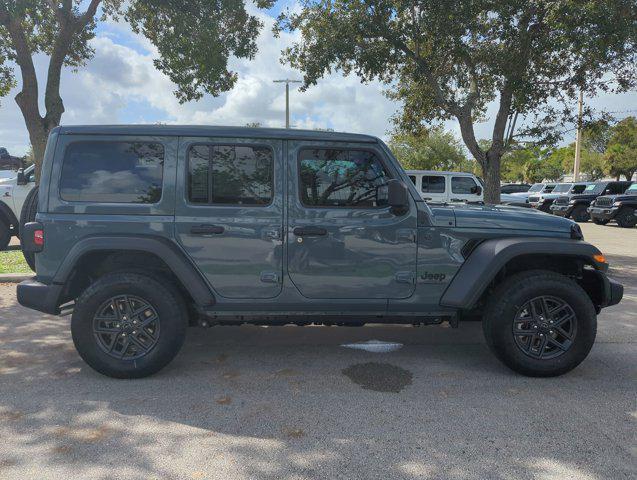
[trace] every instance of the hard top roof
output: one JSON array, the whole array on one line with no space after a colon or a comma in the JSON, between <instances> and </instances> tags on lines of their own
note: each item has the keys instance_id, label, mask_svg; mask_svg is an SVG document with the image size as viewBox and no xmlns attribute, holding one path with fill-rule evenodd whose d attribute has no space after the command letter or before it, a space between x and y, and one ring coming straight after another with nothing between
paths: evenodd
<instances>
[{"instance_id":1,"label":"hard top roof","mask_svg":"<svg viewBox=\"0 0 637 480\"><path fill-rule=\"evenodd\" d=\"M67 125L58 127L59 134L72 135L123 135L140 136L144 135L161 136L185 136L259 138L302 140L315 140L352 142L375 143L379 141L377 137L361 134L326 131L274 128L246 127L193 125Z\"/></svg>"}]
</instances>

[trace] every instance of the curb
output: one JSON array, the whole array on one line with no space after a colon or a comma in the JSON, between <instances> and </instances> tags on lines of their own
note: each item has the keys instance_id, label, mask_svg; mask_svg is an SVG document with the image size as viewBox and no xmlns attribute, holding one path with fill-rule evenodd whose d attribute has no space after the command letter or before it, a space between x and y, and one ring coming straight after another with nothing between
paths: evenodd
<instances>
[{"instance_id":1,"label":"curb","mask_svg":"<svg viewBox=\"0 0 637 480\"><path fill-rule=\"evenodd\" d=\"M25 274L21 273L19 274L0 274L0 283L17 283L33 278L34 274Z\"/></svg>"}]
</instances>

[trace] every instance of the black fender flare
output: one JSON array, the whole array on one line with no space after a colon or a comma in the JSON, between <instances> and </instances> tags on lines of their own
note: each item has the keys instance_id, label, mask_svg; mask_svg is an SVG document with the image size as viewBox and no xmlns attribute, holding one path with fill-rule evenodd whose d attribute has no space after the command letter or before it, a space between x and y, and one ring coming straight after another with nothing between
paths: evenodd
<instances>
[{"instance_id":1,"label":"black fender flare","mask_svg":"<svg viewBox=\"0 0 637 480\"><path fill-rule=\"evenodd\" d=\"M128 252L137 251L151 253L163 260L172 272L187 289L197 305L203 307L214 305L215 298L210 288L200 272L186 255L175 243L165 238L144 236L123 236L119 235L105 236L90 236L79 241L73 246L64 259L53 278L53 284L63 285L67 282L75 266L82 257L90 252L119 250Z\"/></svg>"},{"instance_id":2,"label":"black fender flare","mask_svg":"<svg viewBox=\"0 0 637 480\"><path fill-rule=\"evenodd\" d=\"M573 258L579 258L594 266L596 270L606 271L609 266L605 263L599 263L592 256L602 254L596 247L584 241L562 238L530 237L522 238L506 238L485 240L474 249L458 271L443 294L440 301L441 306L465 309L470 309L475 306L481 296L498 273L508 262L516 257L532 254L545 255L561 255Z\"/></svg>"}]
</instances>

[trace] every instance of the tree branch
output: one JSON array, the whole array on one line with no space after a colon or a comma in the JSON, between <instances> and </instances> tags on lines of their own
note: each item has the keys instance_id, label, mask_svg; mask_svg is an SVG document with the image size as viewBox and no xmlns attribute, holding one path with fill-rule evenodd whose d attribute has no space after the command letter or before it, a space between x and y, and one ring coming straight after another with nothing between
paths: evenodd
<instances>
[{"instance_id":1,"label":"tree branch","mask_svg":"<svg viewBox=\"0 0 637 480\"><path fill-rule=\"evenodd\" d=\"M102 0L91 0L91 1L84 14L79 17L79 21L82 26L86 26L91 20L96 15L98 7Z\"/></svg>"}]
</instances>

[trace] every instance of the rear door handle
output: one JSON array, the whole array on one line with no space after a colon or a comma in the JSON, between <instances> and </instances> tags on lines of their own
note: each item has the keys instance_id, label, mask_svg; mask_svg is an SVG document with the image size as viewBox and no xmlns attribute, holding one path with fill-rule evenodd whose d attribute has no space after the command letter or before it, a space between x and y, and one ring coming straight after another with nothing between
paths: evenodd
<instances>
[{"instance_id":1,"label":"rear door handle","mask_svg":"<svg viewBox=\"0 0 637 480\"><path fill-rule=\"evenodd\" d=\"M212 225L207 225L203 224L205 225L200 225L191 227L190 232L192 234L204 235L215 234L222 234L226 229L222 226Z\"/></svg>"},{"instance_id":2,"label":"rear door handle","mask_svg":"<svg viewBox=\"0 0 637 480\"><path fill-rule=\"evenodd\" d=\"M323 236L327 235L327 229L322 227L308 226L306 227L297 227L293 229L294 235L299 237L306 236Z\"/></svg>"}]
</instances>

